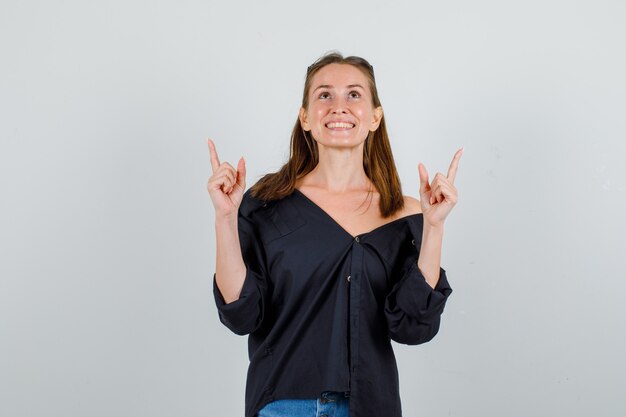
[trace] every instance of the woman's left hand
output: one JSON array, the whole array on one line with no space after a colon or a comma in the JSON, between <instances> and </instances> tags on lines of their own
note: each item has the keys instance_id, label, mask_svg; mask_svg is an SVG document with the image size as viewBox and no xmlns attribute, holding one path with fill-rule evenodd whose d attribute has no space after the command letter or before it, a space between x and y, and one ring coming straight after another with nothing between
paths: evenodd
<instances>
[{"instance_id":1,"label":"woman's left hand","mask_svg":"<svg viewBox=\"0 0 626 417\"><path fill-rule=\"evenodd\" d=\"M446 218L458 200L458 194L457 190L454 186L454 181L460 159L463 153L463 148L461 148L455 154L449 168L447 177L440 173L436 174L432 182L429 185L428 174L425 166L420 162L418 167L420 178L420 201L424 219L424 223L436 227L442 227Z\"/></svg>"}]
</instances>

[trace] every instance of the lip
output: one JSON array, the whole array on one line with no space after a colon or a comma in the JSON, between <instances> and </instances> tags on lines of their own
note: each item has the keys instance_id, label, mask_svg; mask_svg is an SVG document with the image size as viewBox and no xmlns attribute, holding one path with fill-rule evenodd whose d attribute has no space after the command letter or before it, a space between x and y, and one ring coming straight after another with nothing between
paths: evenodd
<instances>
[{"instance_id":1,"label":"lip","mask_svg":"<svg viewBox=\"0 0 626 417\"><path fill-rule=\"evenodd\" d=\"M332 120L324 124L325 127L331 130L349 130L355 127L355 123L349 120ZM332 127L330 126L333 125Z\"/></svg>"}]
</instances>

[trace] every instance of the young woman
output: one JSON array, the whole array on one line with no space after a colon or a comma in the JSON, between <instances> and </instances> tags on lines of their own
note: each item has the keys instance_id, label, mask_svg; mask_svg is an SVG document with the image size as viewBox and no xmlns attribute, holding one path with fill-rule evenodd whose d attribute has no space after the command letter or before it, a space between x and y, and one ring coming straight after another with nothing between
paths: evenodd
<instances>
[{"instance_id":1,"label":"young woman","mask_svg":"<svg viewBox=\"0 0 626 417\"><path fill-rule=\"evenodd\" d=\"M397 367L390 340L410 345L430 341L438 331L445 302L452 291L440 263L445 220L458 200L454 181L462 150L456 151L446 176L438 172L430 183L425 165L419 164L420 200L403 195L389 142L372 66L365 59L332 54L323 56L308 68L300 112L291 136L290 160L277 173L267 174L249 190L245 191L245 160L241 158L236 167L220 161L213 141L208 141L213 172L207 187L215 209L217 255L214 294L221 322L238 335L249 334L249 366L246 389L245 417L340 417L401 416Z\"/></svg>"}]
</instances>

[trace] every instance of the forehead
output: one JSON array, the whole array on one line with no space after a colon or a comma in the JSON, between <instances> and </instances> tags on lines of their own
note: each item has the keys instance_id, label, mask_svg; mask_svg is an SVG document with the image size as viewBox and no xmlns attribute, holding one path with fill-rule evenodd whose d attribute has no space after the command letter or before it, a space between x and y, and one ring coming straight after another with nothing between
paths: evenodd
<instances>
[{"instance_id":1,"label":"forehead","mask_svg":"<svg viewBox=\"0 0 626 417\"><path fill-rule=\"evenodd\" d=\"M330 85L336 88L341 88L350 85L359 84L369 92L369 83L365 74L358 68L349 64L340 64L334 63L325 66L315 73L312 80L311 85L312 90L316 88L320 85Z\"/></svg>"}]
</instances>

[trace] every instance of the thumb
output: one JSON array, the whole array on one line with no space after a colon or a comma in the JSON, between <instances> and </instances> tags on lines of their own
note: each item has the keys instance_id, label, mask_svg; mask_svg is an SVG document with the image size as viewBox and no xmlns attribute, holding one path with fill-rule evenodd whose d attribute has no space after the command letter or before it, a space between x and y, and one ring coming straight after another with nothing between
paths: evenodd
<instances>
[{"instance_id":1,"label":"thumb","mask_svg":"<svg viewBox=\"0 0 626 417\"><path fill-rule=\"evenodd\" d=\"M241 186L243 190L244 188L245 190L245 181L246 171L245 160L242 156L238 162L237 169L237 184Z\"/></svg>"},{"instance_id":2,"label":"thumb","mask_svg":"<svg viewBox=\"0 0 626 417\"><path fill-rule=\"evenodd\" d=\"M430 190L431 189L429 184L428 177L428 173L424 164L420 163L418 164L418 168L420 179L420 194L424 193Z\"/></svg>"}]
</instances>

